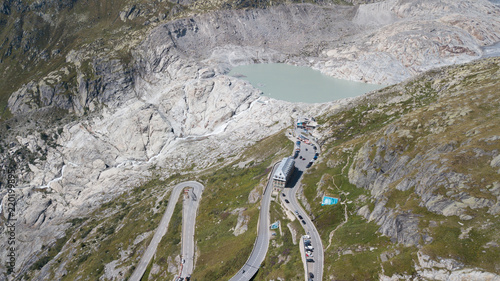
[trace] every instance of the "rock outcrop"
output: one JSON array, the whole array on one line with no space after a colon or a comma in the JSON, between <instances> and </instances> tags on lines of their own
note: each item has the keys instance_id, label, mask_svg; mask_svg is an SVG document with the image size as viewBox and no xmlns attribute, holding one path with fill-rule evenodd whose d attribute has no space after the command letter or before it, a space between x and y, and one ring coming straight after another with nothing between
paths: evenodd
<instances>
[{"instance_id":1,"label":"rock outcrop","mask_svg":"<svg viewBox=\"0 0 500 281\"><path fill-rule=\"evenodd\" d=\"M435 67L470 61L481 57L484 51L483 47L493 45L500 40L500 7L486 0L477 1L463 0L458 2L449 0L437 2L428 0L406 2L392 0L352 7L347 6L285 5L263 9L217 11L172 21L156 27L142 44L135 43L132 53L132 65L125 65L122 60L112 59L124 51L98 52L98 59L93 59L99 44L82 51L71 52L65 57L69 65L62 68L37 81L33 81L18 89L9 100L9 108L16 114L51 105L67 109L80 114L99 108L99 104L110 105L121 102L136 94L140 96L143 91L143 85L136 85L137 80L161 73L179 57L200 60L216 67L214 74L227 72L234 65L262 62L283 62L310 66L334 77L351 80L387 84L396 83Z\"/></svg>"},{"instance_id":2,"label":"rock outcrop","mask_svg":"<svg viewBox=\"0 0 500 281\"><path fill-rule=\"evenodd\" d=\"M25 272L43 250L41 246L50 244L63 235L70 219L84 215L151 176L155 166L167 176L190 167L202 169L212 166L218 158L232 159L245 147L290 125L293 118L311 112L319 114L356 102L343 101L320 105L295 104L261 97L260 92L244 81L225 75L231 66L257 62L284 62L311 66L335 77L382 83L394 83L436 66L472 60L481 56L481 47L499 40L500 32L499 8L486 1L392 1L359 7L300 5L279 6L267 9L215 12L173 21L159 26L133 50L130 65L105 53L97 55L90 50L71 51L65 58L69 65L53 71L50 75L29 83L16 91L9 99L9 108L18 117L49 108L57 107L74 112L81 117L67 123L48 127L43 133L36 131L18 132L1 157L2 162L13 160L18 162L16 194L17 198L19 245L17 258L19 273ZM471 127L471 137L463 142L443 142L441 146L411 158L404 155L396 142L418 139L412 129L439 136L460 116L473 114L465 108L425 121L402 120L399 127L389 128L386 134L361 149L350 172L350 182L370 190L377 203L372 213L366 207L363 214L381 224L381 231L403 244L418 244L421 234L415 231L419 224L418 217L410 212L397 212L386 206L386 192L390 186L402 192L412 190L422 198L422 206L433 212L447 216L457 215L464 220L472 218L464 209L487 209L493 216L500 212L498 201L467 193L473 180L461 172L452 171L437 157L464 149L459 147L483 141L478 137L493 138L490 128L479 128L483 133L473 133L477 126ZM488 159L488 166L498 171L498 152L467 150ZM443 184L463 189L463 193L433 194ZM2 217L6 214L7 192L1 189ZM380 11L389 18L373 18ZM4 270L5 256L1 256L0 268ZM498 184L491 183L491 189L498 193Z\"/></svg>"}]
</instances>

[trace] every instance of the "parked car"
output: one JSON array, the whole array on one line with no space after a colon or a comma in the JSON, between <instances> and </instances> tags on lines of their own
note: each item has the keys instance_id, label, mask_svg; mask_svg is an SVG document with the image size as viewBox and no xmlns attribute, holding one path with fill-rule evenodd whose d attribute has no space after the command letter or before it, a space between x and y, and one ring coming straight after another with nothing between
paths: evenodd
<instances>
[{"instance_id":1,"label":"parked car","mask_svg":"<svg viewBox=\"0 0 500 281\"><path fill-rule=\"evenodd\" d=\"M285 193L282 193L282 196L285 197L286 196Z\"/></svg>"},{"instance_id":2,"label":"parked car","mask_svg":"<svg viewBox=\"0 0 500 281\"><path fill-rule=\"evenodd\" d=\"M302 220L304 218L300 215L298 215L298 218Z\"/></svg>"},{"instance_id":3,"label":"parked car","mask_svg":"<svg viewBox=\"0 0 500 281\"><path fill-rule=\"evenodd\" d=\"M287 203L290 203L288 199L285 199L286 204Z\"/></svg>"},{"instance_id":4,"label":"parked car","mask_svg":"<svg viewBox=\"0 0 500 281\"><path fill-rule=\"evenodd\" d=\"M302 224L306 225L305 224L307 223L303 220L301 220Z\"/></svg>"},{"instance_id":5,"label":"parked car","mask_svg":"<svg viewBox=\"0 0 500 281\"><path fill-rule=\"evenodd\" d=\"M309 276L310 278L314 278L314 274L311 272L309 272Z\"/></svg>"}]
</instances>

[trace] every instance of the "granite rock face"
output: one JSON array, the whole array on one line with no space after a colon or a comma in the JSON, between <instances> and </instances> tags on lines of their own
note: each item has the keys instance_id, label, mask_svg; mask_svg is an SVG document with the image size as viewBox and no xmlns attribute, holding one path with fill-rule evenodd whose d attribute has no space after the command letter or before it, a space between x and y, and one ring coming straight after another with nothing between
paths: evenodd
<instances>
[{"instance_id":1,"label":"granite rock face","mask_svg":"<svg viewBox=\"0 0 500 281\"><path fill-rule=\"evenodd\" d=\"M217 158L229 159L245 147L290 125L297 116L323 113L347 105L348 101L317 105L295 104L261 97L260 92L244 81L226 75L231 66L260 62L282 62L311 66L335 77L381 83L394 83L436 66L468 61L481 56L481 47L500 40L500 9L487 1L390 1L355 7L300 5L280 6L262 10L220 11L170 22L154 29L148 37L133 49L131 63L127 65L103 52L87 63L94 53L84 49L70 52L65 60L73 66L55 70L48 76L27 84L13 93L9 100L9 107L16 117L47 108L58 107L74 113L80 117L57 128L46 128L47 135L28 131L15 136L16 141L3 154L2 162L10 157L18 161L19 171L17 192L19 216L18 230L20 243L18 250L19 274L28 269L44 246L64 235L68 220L87 214L99 206L151 176L151 167L161 168L168 175L192 166L201 169L214 165ZM444 167L432 166L433 157L450 149L446 146L411 159L397 156L397 150L381 149L392 141L382 135L374 148L368 144L359 152L350 172L350 179L354 184L371 190L373 197L382 199L373 212L365 212L366 216L380 223L383 232L403 244L417 244L420 236L414 232L419 220L410 213L393 214L382 202L386 187L400 178L411 174L410 166L418 167L422 172L413 176L420 180L428 172L425 185L411 178L398 184L398 189L404 191L412 188L423 197L426 208L447 215L462 215L464 208L489 208L496 215L500 210L496 204L463 193L458 200L430 195L427 189L430 184L440 184L444 178L457 185L467 180L465 175L450 172ZM32 161L15 156L20 150L36 155L42 150L44 156ZM395 128L387 134L399 138L410 138L411 133ZM489 155L491 166L498 170L498 155ZM2 190L2 214L6 214L7 193ZM428 129L438 133L441 129L429 122ZM76 83L69 83L67 78L75 74ZM374 149L377 158L369 159ZM5 264L2 255L0 269Z\"/></svg>"},{"instance_id":2,"label":"granite rock face","mask_svg":"<svg viewBox=\"0 0 500 281\"><path fill-rule=\"evenodd\" d=\"M99 104L114 105L144 92L142 86L135 83L145 77L152 80L151 73L161 74L168 68L172 71L176 66L175 61L180 57L204 62L216 68L214 74L227 72L230 67L241 64L264 62L282 62L310 66L328 75L349 80L388 84L400 82L417 74L435 67L466 62L479 58L483 55L482 47L492 45L500 40L500 7L486 0L436 1L427 0L411 1L390 0L357 6L320 6L307 4L293 5L283 5L266 9L236 10L222 10L176 20L160 25L151 32L143 43L133 43L132 64L125 65L122 61L114 59L116 52L95 54L95 50L89 49L70 52L65 59L75 66L56 70L46 77L25 85L14 93L9 100L9 108L16 114L46 106L56 106L81 114L99 108ZM67 76L76 72L77 80L70 83Z\"/></svg>"}]
</instances>

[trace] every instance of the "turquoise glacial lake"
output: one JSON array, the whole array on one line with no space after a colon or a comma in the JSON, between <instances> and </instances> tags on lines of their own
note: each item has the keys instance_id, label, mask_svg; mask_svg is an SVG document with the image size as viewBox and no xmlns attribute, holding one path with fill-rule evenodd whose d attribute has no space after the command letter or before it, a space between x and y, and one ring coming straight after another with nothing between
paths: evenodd
<instances>
[{"instance_id":1,"label":"turquoise glacial lake","mask_svg":"<svg viewBox=\"0 0 500 281\"><path fill-rule=\"evenodd\" d=\"M339 79L334 78L323 74L319 71L303 66L296 66L279 63L273 63L271 64L253 64L234 67L228 74L232 76L249 81L255 87L261 90L265 96L277 99L291 102L320 103L332 101L350 97L360 96L370 91L379 89L384 87L383 85L369 84Z\"/></svg>"}]
</instances>

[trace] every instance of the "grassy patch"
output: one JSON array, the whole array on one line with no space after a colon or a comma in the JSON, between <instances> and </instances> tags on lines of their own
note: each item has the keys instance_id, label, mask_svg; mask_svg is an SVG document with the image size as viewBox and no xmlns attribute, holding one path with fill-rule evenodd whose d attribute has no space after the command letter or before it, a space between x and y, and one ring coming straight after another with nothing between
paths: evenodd
<instances>
[{"instance_id":1,"label":"grassy patch","mask_svg":"<svg viewBox=\"0 0 500 281\"><path fill-rule=\"evenodd\" d=\"M122 262L118 262L117 267L129 267L133 261L137 261L142 253L141 249L145 249L151 239L152 235L134 245L134 240L142 233L155 230L165 209L165 205L159 204L159 211L153 215L152 209L157 199L152 193L158 192L164 194L163 188L168 183L154 179L136 188L129 193L125 193L116 199L105 204L91 215L95 219L84 221L75 219L71 222L75 225L83 223L79 230L72 233L70 239L71 247L76 250L70 257L66 251L61 259L68 259L66 267L67 272L62 280L73 280L84 277L80 280L97 280L104 272L105 265L114 260L120 260L122 251L127 250L131 254L130 258ZM133 270L124 270L125 277L130 275ZM138 201L130 200L131 195L138 198Z\"/></svg>"},{"instance_id":2,"label":"grassy patch","mask_svg":"<svg viewBox=\"0 0 500 281\"><path fill-rule=\"evenodd\" d=\"M491 272L500 272L498 261L500 258L500 252L497 247L489 247L485 245L491 241L499 243L500 222L496 219L487 221L486 227L478 222L473 222L469 223L471 229L466 236L460 237L461 233L469 225L460 226L456 220L443 220L440 225L432 229L432 236L435 240L431 244L424 246L423 251L434 259L443 258L451 258L468 265L478 267Z\"/></svg>"},{"instance_id":3,"label":"grassy patch","mask_svg":"<svg viewBox=\"0 0 500 281\"><path fill-rule=\"evenodd\" d=\"M379 258L380 251L369 251L344 255L343 255L334 261L332 265L332 269L336 280L377 280L381 268Z\"/></svg>"},{"instance_id":4,"label":"grassy patch","mask_svg":"<svg viewBox=\"0 0 500 281\"><path fill-rule=\"evenodd\" d=\"M366 221L362 218L358 216L351 216L347 222L334 233L333 240L333 246L325 254L325 265L329 264L332 266L327 266L328 271L335 276L335 280L373 280L377 279L381 268L379 257L380 253L390 245L389 239L380 235L377 231L379 227L375 223Z\"/></svg>"},{"instance_id":5,"label":"grassy patch","mask_svg":"<svg viewBox=\"0 0 500 281\"><path fill-rule=\"evenodd\" d=\"M376 223L372 222L368 222L363 218L359 216L351 216L347 222L342 227L338 229L334 236L334 245L338 246L347 247L355 245L361 244L365 246L377 246L377 245L389 242L387 238L380 235L377 231L379 227Z\"/></svg>"},{"instance_id":6,"label":"grassy patch","mask_svg":"<svg viewBox=\"0 0 500 281\"><path fill-rule=\"evenodd\" d=\"M270 214L272 223L280 219L282 236L279 230L274 230L276 234L272 238L268 252L262 266L259 270L254 278L256 280L276 280L277 278L281 278L285 280L303 280L304 276L302 260L300 256L299 245L293 245L292 236L287 226L290 221L284 213L279 203L271 202ZM297 234L297 240L299 241L298 237L302 234L303 230ZM297 224L295 229L302 229L302 227Z\"/></svg>"}]
</instances>

